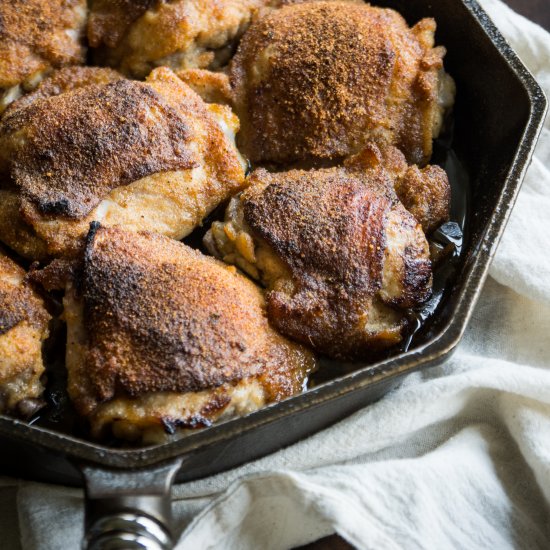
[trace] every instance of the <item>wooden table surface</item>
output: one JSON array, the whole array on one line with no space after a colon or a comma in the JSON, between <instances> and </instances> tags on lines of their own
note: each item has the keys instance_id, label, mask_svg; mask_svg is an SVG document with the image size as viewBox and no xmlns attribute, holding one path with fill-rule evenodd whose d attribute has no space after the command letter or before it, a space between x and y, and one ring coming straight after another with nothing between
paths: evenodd
<instances>
[{"instance_id":1,"label":"wooden table surface","mask_svg":"<svg viewBox=\"0 0 550 550\"><path fill-rule=\"evenodd\" d=\"M516 11L536 22L550 31L550 0L503 0ZM301 547L300 550L354 550L352 546L338 536L334 535L320 540L306 546ZM376 4L376 0L372 0L372 4Z\"/></svg>"}]
</instances>

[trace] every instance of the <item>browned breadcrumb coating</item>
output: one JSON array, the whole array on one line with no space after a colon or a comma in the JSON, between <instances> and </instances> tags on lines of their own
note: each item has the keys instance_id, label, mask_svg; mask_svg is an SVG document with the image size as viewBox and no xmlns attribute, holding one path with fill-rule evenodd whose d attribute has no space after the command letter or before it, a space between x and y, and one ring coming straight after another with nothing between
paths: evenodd
<instances>
[{"instance_id":1,"label":"browned breadcrumb coating","mask_svg":"<svg viewBox=\"0 0 550 550\"><path fill-rule=\"evenodd\" d=\"M412 213L422 225L424 232L428 234L435 230L443 223L449 220L451 196L451 191L448 177L444 170L437 166L430 166L420 169L416 166L410 166L402 178L397 180L395 188L397 195L408 211Z\"/></svg>"},{"instance_id":2,"label":"browned breadcrumb coating","mask_svg":"<svg viewBox=\"0 0 550 550\"><path fill-rule=\"evenodd\" d=\"M168 66L175 70L196 67L201 68L225 62L229 59L233 42L240 37L256 12L263 7L271 4L272 0L183 0L169 1L141 0L137 2L130 0L92 0L88 28L88 38L91 46L99 49L96 55L104 63L118 68L126 74L141 77L157 66Z\"/></svg>"},{"instance_id":3,"label":"browned breadcrumb coating","mask_svg":"<svg viewBox=\"0 0 550 550\"><path fill-rule=\"evenodd\" d=\"M370 169L358 169L358 163L350 167L270 173L263 169L255 170L249 178L250 186L229 204L225 225L215 223L205 241L210 250L225 261L236 264L254 277L261 279L269 289L266 297L269 319L280 332L331 356L349 358L365 357L369 350L391 346L400 341L405 319L403 309L418 305L428 298L431 292L432 273L427 242L419 224L399 201L393 189L393 177L377 159L377 150L373 147Z\"/></svg>"},{"instance_id":4,"label":"browned breadcrumb coating","mask_svg":"<svg viewBox=\"0 0 550 550\"><path fill-rule=\"evenodd\" d=\"M108 406L117 399L134 400L135 407L142 407L157 394L176 400L212 391L211 398L201 402L201 416L215 418L228 406L233 389L243 382L255 381L261 385L264 402L276 401L300 391L306 376L313 366L313 356L303 348L284 339L268 325L262 292L251 282L231 268L180 243L154 234L125 232L120 229L94 226L89 234L82 267L68 291L66 301L69 329L67 364L69 372L69 393L80 413L93 418L101 404ZM182 408L180 417L171 419L183 426L193 423ZM158 425L162 420L154 409L145 413Z\"/></svg>"},{"instance_id":5,"label":"browned breadcrumb coating","mask_svg":"<svg viewBox=\"0 0 550 550\"><path fill-rule=\"evenodd\" d=\"M65 290L68 282L74 278L75 274L80 267L79 258L55 258L43 267L36 263L32 265L27 277L28 281L48 292Z\"/></svg>"},{"instance_id":6,"label":"browned breadcrumb coating","mask_svg":"<svg viewBox=\"0 0 550 550\"><path fill-rule=\"evenodd\" d=\"M121 74L111 68L75 66L71 66L62 69L56 70L43 80L34 91L24 95L19 99L10 104L6 111L7 114L12 110L25 107L36 100L54 96L89 85L96 84L105 84L124 78Z\"/></svg>"},{"instance_id":7,"label":"browned breadcrumb coating","mask_svg":"<svg viewBox=\"0 0 550 550\"><path fill-rule=\"evenodd\" d=\"M145 13L148 9L156 4L158 0L90 0L91 7L87 30L90 46L97 47L103 44L111 48L116 47L124 35L131 24Z\"/></svg>"},{"instance_id":8,"label":"browned breadcrumb coating","mask_svg":"<svg viewBox=\"0 0 550 550\"><path fill-rule=\"evenodd\" d=\"M316 2L320 0L278 0L274 5L280 7L295 4L300 4ZM324 0L327 1L333 1L353 3L360 4L365 4L365 0Z\"/></svg>"},{"instance_id":9,"label":"browned breadcrumb coating","mask_svg":"<svg viewBox=\"0 0 550 550\"><path fill-rule=\"evenodd\" d=\"M0 240L10 248L16 251L22 257L34 260L45 260L48 256L48 248L46 242L37 236L33 228L25 222L21 215L20 209L21 205L20 197L15 190L5 189L0 189Z\"/></svg>"},{"instance_id":10,"label":"browned breadcrumb coating","mask_svg":"<svg viewBox=\"0 0 550 550\"><path fill-rule=\"evenodd\" d=\"M190 168L196 161L188 147L190 135L183 113L172 103L145 83L121 79L104 85L92 85L30 104L26 109L16 111L2 120L0 140L8 141L11 155L8 159L10 173L22 193L23 209L38 215L54 214L76 219L84 217L113 189L156 172ZM156 117L147 116L148 111L155 112ZM16 134L18 143L9 142Z\"/></svg>"},{"instance_id":11,"label":"browned breadcrumb coating","mask_svg":"<svg viewBox=\"0 0 550 550\"><path fill-rule=\"evenodd\" d=\"M403 154L395 147L384 147L380 148L370 145L358 154L346 159L345 164L349 169L363 170L382 165L394 182L394 189L399 199L407 209L420 223L425 233L429 234L443 223L449 220L451 200L451 189L449 180L445 171L438 166L429 165L421 169L415 165L408 165Z\"/></svg>"},{"instance_id":12,"label":"browned breadcrumb coating","mask_svg":"<svg viewBox=\"0 0 550 550\"><path fill-rule=\"evenodd\" d=\"M143 82L120 79L111 73L96 74L99 80L106 79L107 83L91 84L53 96L39 98L20 108L16 106L8 111L0 123L0 169L13 184L11 188L1 191L11 209L0 207L0 239L22 254L29 251L31 259L38 259L32 252L40 247L30 243L23 231L17 230L24 242L19 242L9 229L10 222L21 228L26 223L46 245L47 253L54 256L74 253L92 220L102 221L108 225L124 225L133 230L155 230L174 238L183 238L215 207L243 185L245 164L234 143L234 135L238 129L238 120L227 106L208 105L168 69L159 67Z\"/></svg>"},{"instance_id":13,"label":"browned breadcrumb coating","mask_svg":"<svg viewBox=\"0 0 550 550\"><path fill-rule=\"evenodd\" d=\"M22 321L27 321L32 327L43 328L49 320L49 316L46 311L42 300L30 287L25 281L25 271L9 258L0 250L0 305L0 335L4 335Z\"/></svg>"},{"instance_id":14,"label":"browned breadcrumb coating","mask_svg":"<svg viewBox=\"0 0 550 550\"><path fill-rule=\"evenodd\" d=\"M68 65L84 63L85 51L81 41L86 20L86 0L0 0L0 89L15 86L47 70Z\"/></svg>"},{"instance_id":15,"label":"browned breadcrumb coating","mask_svg":"<svg viewBox=\"0 0 550 550\"><path fill-rule=\"evenodd\" d=\"M209 103L227 104L230 105L232 100L231 88L228 77L225 73L212 71L201 69L185 69L177 73L178 77L194 90L205 101Z\"/></svg>"},{"instance_id":16,"label":"browned breadcrumb coating","mask_svg":"<svg viewBox=\"0 0 550 550\"><path fill-rule=\"evenodd\" d=\"M410 161L421 164L429 160L432 150L432 139L439 131L444 108L438 101L441 87L452 87L451 80L442 72L444 47L433 48L435 24L433 19L423 19L411 29L397 12L360 3L319 1L293 4L271 12L254 22L246 32L231 63L231 79L236 109L241 121L240 142L245 154L254 162L286 164L298 161L333 161L360 151L368 141L397 145Z\"/></svg>"},{"instance_id":17,"label":"browned breadcrumb coating","mask_svg":"<svg viewBox=\"0 0 550 550\"><path fill-rule=\"evenodd\" d=\"M50 317L45 308L43 301L25 280L25 271L0 251L0 413L11 412L29 413L36 408L36 400L41 396L43 389L40 378L44 371L42 356L42 343L49 335L48 326Z\"/></svg>"}]
</instances>

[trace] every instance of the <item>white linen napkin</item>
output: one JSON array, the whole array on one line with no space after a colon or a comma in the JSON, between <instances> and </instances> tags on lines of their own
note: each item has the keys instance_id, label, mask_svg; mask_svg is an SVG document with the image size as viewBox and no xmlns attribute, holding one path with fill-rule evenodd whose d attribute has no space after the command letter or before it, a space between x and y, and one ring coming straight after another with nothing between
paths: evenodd
<instances>
[{"instance_id":1,"label":"white linen napkin","mask_svg":"<svg viewBox=\"0 0 550 550\"><path fill-rule=\"evenodd\" d=\"M336 532L359 549L550 549L550 125L548 121L486 285L462 344L453 358L441 366L408 376L400 387L380 401L332 427L282 451L226 473L174 488L174 506L180 537L177 549L288 549ZM0 478L0 549L56 550L78 548L82 534L82 496L80 491ZM550 95L550 35L497 0L481 0L482 5Z\"/></svg>"}]
</instances>

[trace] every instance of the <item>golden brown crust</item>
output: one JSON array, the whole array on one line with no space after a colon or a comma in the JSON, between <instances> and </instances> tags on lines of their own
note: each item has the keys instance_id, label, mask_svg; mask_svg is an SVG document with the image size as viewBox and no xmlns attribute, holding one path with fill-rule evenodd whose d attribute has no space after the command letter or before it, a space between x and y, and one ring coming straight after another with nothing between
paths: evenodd
<instances>
[{"instance_id":1,"label":"golden brown crust","mask_svg":"<svg viewBox=\"0 0 550 550\"><path fill-rule=\"evenodd\" d=\"M105 84L124 78L121 74L114 70L109 68L97 67L71 66L55 71L41 82L37 88L32 92L25 95L13 103L7 108L6 113L8 113L15 109L23 108L37 100L58 95L66 92L94 84Z\"/></svg>"},{"instance_id":2,"label":"golden brown crust","mask_svg":"<svg viewBox=\"0 0 550 550\"><path fill-rule=\"evenodd\" d=\"M302 4L316 2L320 0L276 0L273 5L279 7L296 4ZM335 1L351 3L359 4L363 4L366 2L363 0L325 0L328 1Z\"/></svg>"},{"instance_id":3,"label":"golden brown crust","mask_svg":"<svg viewBox=\"0 0 550 550\"><path fill-rule=\"evenodd\" d=\"M73 280L76 274L81 267L79 260L74 258L55 258L44 267L40 267L38 264L34 264L29 271L27 278L31 283L49 292L54 291L64 291L69 281Z\"/></svg>"},{"instance_id":4,"label":"golden brown crust","mask_svg":"<svg viewBox=\"0 0 550 550\"><path fill-rule=\"evenodd\" d=\"M362 171L382 166L393 181L394 189L400 201L422 226L424 233L428 234L449 219L451 202L451 186L446 172L439 166L429 165L421 169L415 165L408 165L403 153L393 146L377 147L369 143L361 152L346 159L344 163L348 169Z\"/></svg>"},{"instance_id":5,"label":"golden brown crust","mask_svg":"<svg viewBox=\"0 0 550 550\"><path fill-rule=\"evenodd\" d=\"M4 189L0 189L0 241L16 252L21 256L30 260L40 261L46 259L48 255L47 245L35 232L32 227L25 222L21 215L21 203L19 194L12 190Z\"/></svg>"},{"instance_id":6,"label":"golden brown crust","mask_svg":"<svg viewBox=\"0 0 550 550\"><path fill-rule=\"evenodd\" d=\"M137 398L117 397L110 401L100 404L89 418L93 437L101 437L111 432L116 438L134 441L139 440L146 444L164 443L170 436L179 435L187 431L210 426L215 422L249 414L273 402L278 401L300 392L303 388L307 372L304 367L296 367L294 376L289 376L289 368L278 366L259 377L250 377L235 383L227 383L212 389L186 393L164 392L149 394ZM280 375L284 380L282 384L279 379Z\"/></svg>"},{"instance_id":7,"label":"golden brown crust","mask_svg":"<svg viewBox=\"0 0 550 550\"><path fill-rule=\"evenodd\" d=\"M209 71L202 69L188 69L177 72L177 76L197 93L205 101L209 103L214 103L231 105L231 88L228 77L225 73Z\"/></svg>"},{"instance_id":8,"label":"golden brown crust","mask_svg":"<svg viewBox=\"0 0 550 550\"><path fill-rule=\"evenodd\" d=\"M246 155L254 162L271 162L283 164L296 161L337 160L361 149L368 140L390 143L402 148L409 160L418 163L426 162L431 154L432 133L437 112L438 75L442 65L443 49L433 49L434 20L423 20L411 30L397 12L349 2L320 2L295 3L272 12L253 23L242 39L236 55L231 62L231 79L237 113L241 119L241 144Z\"/></svg>"},{"instance_id":9,"label":"golden brown crust","mask_svg":"<svg viewBox=\"0 0 550 550\"><path fill-rule=\"evenodd\" d=\"M44 370L42 355L42 344L49 334L48 328L50 317L46 310L42 299L27 281L25 271L0 251L0 414L6 412L27 416L32 415L42 404L38 399L44 390L40 380Z\"/></svg>"},{"instance_id":10,"label":"golden brown crust","mask_svg":"<svg viewBox=\"0 0 550 550\"><path fill-rule=\"evenodd\" d=\"M18 84L34 74L45 70L84 62L85 51L80 40L85 23L86 7L86 0L1 0L0 8L0 88L7 88Z\"/></svg>"},{"instance_id":11,"label":"golden brown crust","mask_svg":"<svg viewBox=\"0 0 550 550\"><path fill-rule=\"evenodd\" d=\"M191 137L187 121L177 106L146 84L127 80L120 80L104 85L93 85L30 104L27 108L13 111L3 119L0 129L0 142L18 134L17 144L9 161L12 178L21 191L23 209L28 217L51 214L76 219L84 217L113 189L159 171L190 168L198 161L187 146Z\"/></svg>"},{"instance_id":12,"label":"golden brown crust","mask_svg":"<svg viewBox=\"0 0 550 550\"><path fill-rule=\"evenodd\" d=\"M398 307L409 307L425 300L431 292L431 269L426 241L415 219L403 209L393 191L393 181L383 169L362 173L341 168L299 171L271 174L260 168L249 177L251 186L242 195L244 219L254 236L269 245L279 259L283 261L290 271L292 286L271 289L266 296L269 318L282 333L304 343L310 343L317 349L336 357L357 357L376 347L386 346L399 340L400 321L382 306L381 302ZM368 327L376 324L369 316L376 311L390 320L387 324L395 326L388 335L382 330L369 332ZM402 246L403 239L407 239L407 244Z\"/></svg>"},{"instance_id":13,"label":"golden brown crust","mask_svg":"<svg viewBox=\"0 0 550 550\"><path fill-rule=\"evenodd\" d=\"M383 233L385 218L395 199L391 194L391 189L382 174L367 187L360 178L341 169L332 169L301 171L296 170L272 175L264 169L258 169L249 177L250 189L243 194L245 219L250 228L273 248L278 256L282 257L301 286L307 289L319 287L320 281L326 279L337 281L345 288L358 292L375 293L383 258Z\"/></svg>"},{"instance_id":14,"label":"golden brown crust","mask_svg":"<svg viewBox=\"0 0 550 550\"><path fill-rule=\"evenodd\" d=\"M43 301L37 294L28 284L23 282L25 275L25 271L0 251L0 335L3 335L19 323L25 320L32 326L36 328L42 328L49 320L49 316L44 308ZM12 281L19 279L22 281L16 285Z\"/></svg>"},{"instance_id":15,"label":"golden brown crust","mask_svg":"<svg viewBox=\"0 0 550 550\"><path fill-rule=\"evenodd\" d=\"M287 394L297 367L311 361L310 355L302 348L287 341L270 328L265 315L262 294L250 281L216 260L206 257L178 242L152 234L131 234L118 229L107 229L96 226L89 233L82 272L76 281L80 292L87 338L85 358L84 381L73 381L73 396L79 409L86 414L99 402L117 397L146 395L152 392L194 392L261 375L271 368L281 376L273 381L273 393Z\"/></svg>"},{"instance_id":16,"label":"golden brown crust","mask_svg":"<svg viewBox=\"0 0 550 550\"><path fill-rule=\"evenodd\" d=\"M92 84L54 96L39 98L25 106L12 108L0 123L0 168L11 187L0 192L10 198L8 206L0 205L0 238L19 253L32 259L75 254L92 220L102 221L106 225L122 225L133 231L153 230L179 240L190 233L210 211L244 185L245 164L234 143L234 136L238 130L238 119L227 106L207 104L169 69L161 68L154 70L145 83L121 79L113 73L94 70L92 75L80 74L75 78L58 79L70 86L85 83L92 78L115 80L104 84ZM53 88L46 83L46 91Z\"/></svg>"},{"instance_id":17,"label":"golden brown crust","mask_svg":"<svg viewBox=\"0 0 550 550\"><path fill-rule=\"evenodd\" d=\"M182 114L191 120L200 118L207 136L208 143L203 152L204 161L212 168L212 172L221 180L233 182L237 180L242 183L243 171L242 160L233 142L231 144L226 135L219 125L219 119L214 118L216 113L220 118L224 118L224 114L231 110L226 106L220 105L206 105L192 89L184 83L168 68L162 67L153 71L147 78L147 82L166 96L181 110ZM232 113L229 118L234 118L238 130L239 124L236 116ZM227 119L224 124L229 126Z\"/></svg>"},{"instance_id":18,"label":"golden brown crust","mask_svg":"<svg viewBox=\"0 0 550 550\"><path fill-rule=\"evenodd\" d=\"M159 0L91 0L91 12L88 21L87 33L90 46L96 48L103 44L111 48L116 47L130 25L147 11L151 7Z\"/></svg>"},{"instance_id":19,"label":"golden brown crust","mask_svg":"<svg viewBox=\"0 0 550 550\"><path fill-rule=\"evenodd\" d=\"M421 224L425 233L429 234L443 223L449 220L451 197L451 189L447 174L443 169L437 166L430 166L420 169L416 166L410 166L402 178L397 180L395 188L397 195L408 211L412 213Z\"/></svg>"},{"instance_id":20,"label":"golden brown crust","mask_svg":"<svg viewBox=\"0 0 550 550\"><path fill-rule=\"evenodd\" d=\"M136 2L125 0L93 0L88 27L88 38L91 46L97 48L95 57L104 64L119 68L123 73L142 78L156 66L168 66L175 70L196 67L202 68L226 63L232 52L232 43L242 34L257 10L270 4L272 0L178 0L170 1L140 0Z\"/></svg>"}]
</instances>

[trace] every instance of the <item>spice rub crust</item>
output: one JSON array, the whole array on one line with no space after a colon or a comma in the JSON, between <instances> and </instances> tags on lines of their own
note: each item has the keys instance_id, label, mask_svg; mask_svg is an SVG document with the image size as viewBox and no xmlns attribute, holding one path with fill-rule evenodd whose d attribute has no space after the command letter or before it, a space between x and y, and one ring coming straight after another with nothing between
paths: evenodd
<instances>
[{"instance_id":1,"label":"spice rub crust","mask_svg":"<svg viewBox=\"0 0 550 550\"><path fill-rule=\"evenodd\" d=\"M187 146L192 136L185 116L174 103L146 83L126 80L120 80L104 85L92 85L32 103L26 108L8 113L0 127L0 142L6 143L5 159L14 182L21 191L23 209L75 219L84 217L113 189L157 172L190 168L198 161Z\"/></svg>"},{"instance_id":2,"label":"spice rub crust","mask_svg":"<svg viewBox=\"0 0 550 550\"><path fill-rule=\"evenodd\" d=\"M422 164L428 161L432 150L432 139L439 130L443 110L438 101L440 83L443 79L442 63L444 48L434 48L435 21L425 18L411 29L401 15L393 10L378 8L362 3L320 1L292 4L271 12L252 24L244 36L231 65L231 80L237 113L241 119L241 146L252 162L269 162L284 164L299 161L337 160L361 150L367 141L391 144L401 148L409 161Z\"/></svg>"},{"instance_id":3,"label":"spice rub crust","mask_svg":"<svg viewBox=\"0 0 550 550\"><path fill-rule=\"evenodd\" d=\"M269 374L271 398L281 398L300 390L306 371L310 371L313 360L309 352L279 335L269 326L262 294L257 287L234 269L170 239L150 233L128 233L116 228L103 228L95 225L89 235L81 273L75 282L78 300L83 304L83 322L86 332L84 363L70 378L69 390L81 412L90 411L99 403L121 396L136 397L157 392L196 392Z\"/></svg>"}]
</instances>

